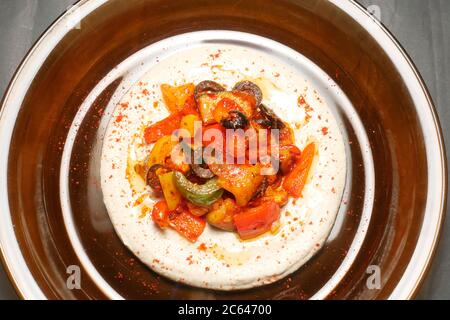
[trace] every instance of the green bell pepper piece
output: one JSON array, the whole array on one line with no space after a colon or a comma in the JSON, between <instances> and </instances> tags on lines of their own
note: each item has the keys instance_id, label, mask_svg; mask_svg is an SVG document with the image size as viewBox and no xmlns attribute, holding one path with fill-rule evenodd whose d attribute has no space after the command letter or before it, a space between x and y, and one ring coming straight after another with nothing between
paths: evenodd
<instances>
[{"instance_id":1,"label":"green bell pepper piece","mask_svg":"<svg viewBox=\"0 0 450 320\"><path fill-rule=\"evenodd\" d=\"M198 205L210 205L216 201L221 197L223 193L223 189L218 184L217 178L213 178L207 181L205 184L201 185L192 182L187 179L181 172L175 171L174 174L175 183L182 196L192 203Z\"/></svg>"}]
</instances>

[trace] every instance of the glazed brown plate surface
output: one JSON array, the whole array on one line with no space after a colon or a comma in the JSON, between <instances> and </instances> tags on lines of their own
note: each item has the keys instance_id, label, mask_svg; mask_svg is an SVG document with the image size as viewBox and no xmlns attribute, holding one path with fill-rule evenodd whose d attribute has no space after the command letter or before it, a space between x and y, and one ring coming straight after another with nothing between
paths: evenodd
<instances>
[{"instance_id":1,"label":"glazed brown plate surface","mask_svg":"<svg viewBox=\"0 0 450 320\"><path fill-rule=\"evenodd\" d=\"M438 238L445 205L446 175L445 161L439 126L430 99L419 77L403 52L385 30L356 4L350 1L303 0L299 1L222 1L110 0L80 1L49 30L24 62L4 99L0 121L0 135L2 146L2 201L0 226L2 251L5 264L18 291L24 298L98 299L115 298L138 299L304 299L312 298L355 299L408 298L414 295L429 265ZM327 96L346 136L349 175L346 188L348 198L323 249L306 264L290 276L273 284L248 290L224 292L196 288L175 283L155 274L130 253L115 233L103 202L99 179L100 158L102 139L110 114L108 107L121 91L123 73L111 78L113 69L138 52L159 41L177 35L204 30L228 30L263 36L293 49L303 55L335 82L346 97L345 103L331 94ZM72 265L81 267L81 289L70 290L67 286L67 268ZM367 286L369 266L378 266L381 273L381 287L376 289ZM63 156L68 158L69 170L63 171ZM75 134L71 140L68 133L75 129ZM83 118L77 117L83 107Z\"/></svg>"}]
</instances>

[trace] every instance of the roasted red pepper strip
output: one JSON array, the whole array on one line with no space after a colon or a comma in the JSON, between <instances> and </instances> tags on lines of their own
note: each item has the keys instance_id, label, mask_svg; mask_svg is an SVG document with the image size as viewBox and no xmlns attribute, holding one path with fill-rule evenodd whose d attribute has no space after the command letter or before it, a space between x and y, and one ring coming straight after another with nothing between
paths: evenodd
<instances>
[{"instance_id":1,"label":"roasted red pepper strip","mask_svg":"<svg viewBox=\"0 0 450 320\"><path fill-rule=\"evenodd\" d=\"M188 207L182 202L174 211L170 211L165 200L160 200L154 206L152 212L152 219L159 227L163 229L167 227L170 227L186 238L194 243L203 232L206 224L205 218L195 216L189 212Z\"/></svg>"},{"instance_id":2,"label":"roasted red pepper strip","mask_svg":"<svg viewBox=\"0 0 450 320\"><path fill-rule=\"evenodd\" d=\"M188 211L183 209L179 211L179 213L175 215L173 219L170 220L170 226L180 234L190 241L195 242L203 232L206 224L205 218L195 216Z\"/></svg>"},{"instance_id":3,"label":"roasted red pepper strip","mask_svg":"<svg viewBox=\"0 0 450 320\"><path fill-rule=\"evenodd\" d=\"M283 182L283 188L291 195L296 198L301 197L303 189L307 180L311 166L315 157L316 149L315 143L309 143L302 152L300 157L295 164L291 172L288 173Z\"/></svg>"},{"instance_id":4,"label":"roasted red pepper strip","mask_svg":"<svg viewBox=\"0 0 450 320\"><path fill-rule=\"evenodd\" d=\"M170 115L164 119L153 124L145 129L144 134L144 138L147 144L150 144L155 142L160 138L167 135L171 135L174 131L180 128L180 123L183 116L190 114L198 114L198 110L196 108L195 103L193 95L186 100L183 109Z\"/></svg>"},{"instance_id":5,"label":"roasted red pepper strip","mask_svg":"<svg viewBox=\"0 0 450 320\"><path fill-rule=\"evenodd\" d=\"M273 223L279 219L280 215L280 208L278 204L273 201L267 201L256 207L248 209L234 216L234 223L237 231L241 239L245 239L244 240L256 237L270 230Z\"/></svg>"},{"instance_id":6,"label":"roasted red pepper strip","mask_svg":"<svg viewBox=\"0 0 450 320\"><path fill-rule=\"evenodd\" d=\"M156 203L153 207L152 212L152 220L161 228L165 228L169 226L169 217L170 211L165 200L161 200Z\"/></svg>"},{"instance_id":7,"label":"roasted red pepper strip","mask_svg":"<svg viewBox=\"0 0 450 320\"><path fill-rule=\"evenodd\" d=\"M145 129L144 134L144 138L147 144L150 144L156 142L160 138L167 135L170 135L176 130L180 127L180 122L183 116L179 113L175 113L170 115L166 118L153 124Z\"/></svg>"}]
</instances>

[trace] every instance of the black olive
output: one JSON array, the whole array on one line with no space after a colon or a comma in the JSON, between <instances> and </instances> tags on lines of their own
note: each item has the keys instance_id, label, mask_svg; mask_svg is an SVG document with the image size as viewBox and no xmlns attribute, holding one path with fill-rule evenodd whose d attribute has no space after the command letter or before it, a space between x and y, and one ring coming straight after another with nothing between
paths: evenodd
<instances>
[{"instance_id":1,"label":"black olive","mask_svg":"<svg viewBox=\"0 0 450 320\"><path fill-rule=\"evenodd\" d=\"M246 128L249 124L249 122L246 116L241 112L236 110L233 110L229 112L227 117L226 118L221 120L221 122L222 126L228 129L242 129Z\"/></svg>"},{"instance_id":2,"label":"black olive","mask_svg":"<svg viewBox=\"0 0 450 320\"><path fill-rule=\"evenodd\" d=\"M232 90L246 92L254 96L256 101L256 106L258 106L262 103L263 95L261 89L257 85L250 81L243 81L236 83Z\"/></svg>"},{"instance_id":3,"label":"black olive","mask_svg":"<svg viewBox=\"0 0 450 320\"><path fill-rule=\"evenodd\" d=\"M216 82L210 80L206 80L197 84L194 90L194 95L195 99L199 99L198 98L202 93L211 92L218 92L225 91L225 88Z\"/></svg>"},{"instance_id":4,"label":"black olive","mask_svg":"<svg viewBox=\"0 0 450 320\"><path fill-rule=\"evenodd\" d=\"M159 192L162 190L161 184L160 183L159 178L156 172L158 169L163 168L163 166L159 164L154 164L156 165L152 165L147 172L146 177L146 182L154 191Z\"/></svg>"},{"instance_id":5,"label":"black olive","mask_svg":"<svg viewBox=\"0 0 450 320\"><path fill-rule=\"evenodd\" d=\"M283 121L269 108L263 104L262 104L257 108L257 112L261 114L264 118L255 120L258 123L264 126L269 127L273 129L281 129L285 127L285 125Z\"/></svg>"}]
</instances>

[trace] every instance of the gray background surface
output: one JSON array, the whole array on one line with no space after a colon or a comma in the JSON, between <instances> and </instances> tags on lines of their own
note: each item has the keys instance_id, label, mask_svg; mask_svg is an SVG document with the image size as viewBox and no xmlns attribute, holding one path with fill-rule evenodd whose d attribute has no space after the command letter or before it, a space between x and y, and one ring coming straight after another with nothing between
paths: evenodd
<instances>
[{"instance_id":1,"label":"gray background surface","mask_svg":"<svg viewBox=\"0 0 450 320\"><path fill-rule=\"evenodd\" d=\"M431 93L438 111L446 142L449 144L450 136L450 0L358 0L365 6L378 6L381 14L381 20L400 42L412 58L424 79ZM0 96L4 92L15 70L32 45L51 23L72 4L76 2L75 0L0 0ZM450 299L450 222L447 218L444 228L444 232L434 264L422 289L419 298L424 299ZM17 297L0 265L0 299L16 299Z\"/></svg>"}]
</instances>

